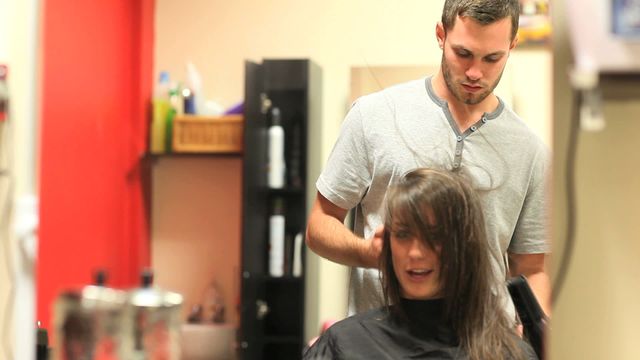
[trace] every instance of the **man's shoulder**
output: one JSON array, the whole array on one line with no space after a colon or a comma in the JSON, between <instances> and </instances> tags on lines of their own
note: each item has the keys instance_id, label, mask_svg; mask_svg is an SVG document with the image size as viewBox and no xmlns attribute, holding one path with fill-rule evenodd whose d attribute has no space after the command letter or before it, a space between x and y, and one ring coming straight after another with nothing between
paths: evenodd
<instances>
[{"instance_id":1,"label":"man's shoulder","mask_svg":"<svg viewBox=\"0 0 640 360\"><path fill-rule=\"evenodd\" d=\"M421 78L396 84L395 84L366 95L364 95L357 99L355 103L365 107L384 105L388 105L390 101L393 103L399 100L403 100L409 97L418 96L425 93L425 78Z\"/></svg>"},{"instance_id":2,"label":"man's shoulder","mask_svg":"<svg viewBox=\"0 0 640 360\"><path fill-rule=\"evenodd\" d=\"M503 109L499 116L504 118L509 121L507 124L512 127L517 128L521 128L522 131L531 131L531 130L524 119L512 109L509 105L505 103L501 99Z\"/></svg>"},{"instance_id":3,"label":"man's shoulder","mask_svg":"<svg viewBox=\"0 0 640 360\"><path fill-rule=\"evenodd\" d=\"M530 126L524 119L508 106L505 105L500 116L503 121L500 121L501 126L507 127L509 133L523 141L530 147L534 148L538 151L546 151L547 146L542 139Z\"/></svg>"}]
</instances>

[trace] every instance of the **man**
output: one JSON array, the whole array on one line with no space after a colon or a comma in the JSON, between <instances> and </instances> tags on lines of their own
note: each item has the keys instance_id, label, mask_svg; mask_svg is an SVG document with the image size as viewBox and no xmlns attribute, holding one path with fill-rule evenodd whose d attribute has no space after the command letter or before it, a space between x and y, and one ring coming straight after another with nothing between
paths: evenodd
<instances>
[{"instance_id":1,"label":"man","mask_svg":"<svg viewBox=\"0 0 640 360\"><path fill-rule=\"evenodd\" d=\"M545 229L544 188L548 154L546 148L517 115L502 102L493 92L500 79L511 50L516 46L519 11L518 0L445 0L441 22L436 25L436 38L443 52L440 70L434 76L398 85L358 99L347 114L338 139L324 169L316 183L318 192L308 220L307 244L317 254L332 261L351 266L349 302L349 315L382 305L379 283L378 260L381 248L383 208L387 188L408 171L417 167L430 167L464 172L470 177L482 200L495 269L502 278L523 274L527 277L536 296L548 315L550 308L550 288L544 262L548 248ZM343 224L347 211L356 209L354 234Z\"/></svg>"}]
</instances>

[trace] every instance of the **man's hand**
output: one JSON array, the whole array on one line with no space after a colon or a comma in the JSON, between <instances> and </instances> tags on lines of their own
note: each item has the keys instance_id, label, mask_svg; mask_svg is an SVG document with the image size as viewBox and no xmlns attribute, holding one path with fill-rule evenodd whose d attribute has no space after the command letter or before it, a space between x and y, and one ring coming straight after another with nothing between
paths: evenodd
<instances>
[{"instance_id":1,"label":"man's hand","mask_svg":"<svg viewBox=\"0 0 640 360\"><path fill-rule=\"evenodd\" d=\"M364 255L362 259L362 263L365 264L365 267L374 268L379 268L380 260L380 255L382 250L384 231L384 226L382 225L376 229L376 231L371 239L365 240L367 243L366 249Z\"/></svg>"},{"instance_id":2,"label":"man's hand","mask_svg":"<svg viewBox=\"0 0 640 360\"><path fill-rule=\"evenodd\" d=\"M382 247L383 227L378 228L371 239L364 239L352 233L343 223L348 210L343 209L332 203L318 192L308 220L306 242L308 247L318 255L337 263L349 266L375 268L379 267L379 258Z\"/></svg>"},{"instance_id":3,"label":"man's hand","mask_svg":"<svg viewBox=\"0 0 640 360\"><path fill-rule=\"evenodd\" d=\"M510 276L517 276L521 274L525 276L537 300L545 314L550 318L551 312L551 303L550 299L551 289L549 277L546 272L545 259L546 254L517 254L509 253Z\"/></svg>"}]
</instances>

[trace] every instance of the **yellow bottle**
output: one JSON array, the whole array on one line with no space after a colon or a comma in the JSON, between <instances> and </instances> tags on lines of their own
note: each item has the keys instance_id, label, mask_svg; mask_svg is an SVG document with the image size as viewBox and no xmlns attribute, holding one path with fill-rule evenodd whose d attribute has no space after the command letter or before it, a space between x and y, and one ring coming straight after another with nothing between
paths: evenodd
<instances>
[{"instance_id":1,"label":"yellow bottle","mask_svg":"<svg viewBox=\"0 0 640 360\"><path fill-rule=\"evenodd\" d=\"M160 78L152 102L153 107L152 110L152 119L150 133L150 152L155 154L164 153L166 152L166 123L167 115L171 107L169 100L169 76L167 72L160 72Z\"/></svg>"}]
</instances>

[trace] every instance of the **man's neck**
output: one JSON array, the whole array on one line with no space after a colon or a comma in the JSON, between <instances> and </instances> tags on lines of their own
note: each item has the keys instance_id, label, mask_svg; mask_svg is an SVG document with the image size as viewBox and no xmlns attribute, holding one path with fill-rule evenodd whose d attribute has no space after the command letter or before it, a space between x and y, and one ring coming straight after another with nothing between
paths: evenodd
<instances>
[{"instance_id":1,"label":"man's neck","mask_svg":"<svg viewBox=\"0 0 640 360\"><path fill-rule=\"evenodd\" d=\"M432 77L432 86L437 96L443 99L447 102L450 111L461 132L463 132L479 120L483 113L489 113L494 111L499 105L499 99L492 93L479 103L477 104L467 104L457 99L451 92L447 86L441 71L439 71Z\"/></svg>"}]
</instances>

